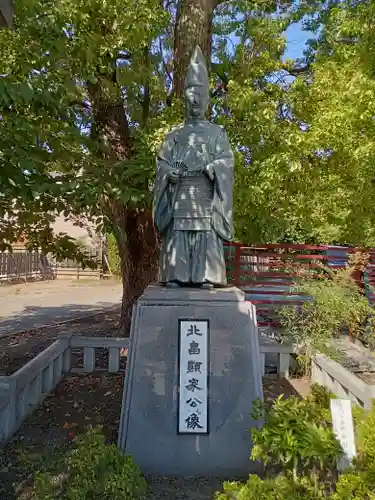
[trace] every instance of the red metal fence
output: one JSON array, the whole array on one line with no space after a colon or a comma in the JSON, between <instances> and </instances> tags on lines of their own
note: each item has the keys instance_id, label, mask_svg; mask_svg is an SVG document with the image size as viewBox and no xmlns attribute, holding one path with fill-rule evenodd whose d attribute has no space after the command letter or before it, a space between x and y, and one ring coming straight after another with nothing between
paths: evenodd
<instances>
[{"instance_id":1,"label":"red metal fence","mask_svg":"<svg viewBox=\"0 0 375 500\"><path fill-rule=\"evenodd\" d=\"M247 245L239 243L231 243L226 246L227 273L229 283L244 290L246 294L246 298L257 306L258 322L260 326L277 325L277 308L288 305L300 306L310 298L291 290L296 278L304 276L313 278L322 273L322 265L332 268L341 268L346 266L349 255L360 250L370 254L370 261L363 274L359 273L356 277L359 285L363 288L371 303L375 303L375 295L372 290L375 285L375 249L360 249L345 247L323 245L273 244Z\"/></svg>"}]
</instances>

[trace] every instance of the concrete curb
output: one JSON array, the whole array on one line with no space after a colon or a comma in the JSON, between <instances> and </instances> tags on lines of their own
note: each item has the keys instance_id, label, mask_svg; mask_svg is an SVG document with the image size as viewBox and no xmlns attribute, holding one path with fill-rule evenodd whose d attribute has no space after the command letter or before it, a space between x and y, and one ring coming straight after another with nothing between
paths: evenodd
<instances>
[{"instance_id":1,"label":"concrete curb","mask_svg":"<svg viewBox=\"0 0 375 500\"><path fill-rule=\"evenodd\" d=\"M66 333L30 360L12 375L0 377L0 445L3 446L19 428L26 417L36 409L41 403L54 389L68 373L92 373L96 370L95 355L95 348L108 348L108 363L107 368L101 369L102 372L115 374L121 372L120 363L121 351L128 348L130 342L128 338L88 337L75 337L70 333ZM83 349L83 369L77 369L72 366L72 347Z\"/></svg>"}]
</instances>

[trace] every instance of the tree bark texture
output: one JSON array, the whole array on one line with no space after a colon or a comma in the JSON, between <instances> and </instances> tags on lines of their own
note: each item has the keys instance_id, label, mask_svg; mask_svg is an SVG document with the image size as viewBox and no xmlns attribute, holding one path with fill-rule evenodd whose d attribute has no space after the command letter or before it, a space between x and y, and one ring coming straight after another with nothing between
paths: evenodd
<instances>
[{"instance_id":1,"label":"tree bark texture","mask_svg":"<svg viewBox=\"0 0 375 500\"><path fill-rule=\"evenodd\" d=\"M158 264L159 246L153 221L152 211L143 209L133 208L117 205L115 209L116 226L118 231L116 235L117 242L120 254L120 261L123 287L123 291L121 315L121 325L125 332L129 332L130 328L133 305L150 283L154 281L156 277Z\"/></svg>"},{"instance_id":2,"label":"tree bark texture","mask_svg":"<svg viewBox=\"0 0 375 500\"><path fill-rule=\"evenodd\" d=\"M120 256L123 285L123 294L121 316L121 325L125 331L129 332L133 305L149 283L155 280L158 266L159 244L153 221L151 209L126 205L117 200L106 200L105 210L112 222ZM113 75L102 75L97 84L88 86L93 110L93 135L104 148L97 153L108 160L109 169L112 160L131 158L134 150L120 90L116 82L114 70ZM198 43L206 57L209 68L212 44L212 25L213 11L221 0L179 0L174 35L174 91L177 95L182 96L187 68L194 48ZM152 98L146 88L147 99ZM142 120L148 120L145 112Z\"/></svg>"},{"instance_id":3,"label":"tree bark texture","mask_svg":"<svg viewBox=\"0 0 375 500\"><path fill-rule=\"evenodd\" d=\"M121 312L121 326L126 334L129 330L133 305L149 283L155 280L158 261L158 241L155 229L151 210L146 208L127 205L116 199L104 200L104 209L112 222L119 252L123 285L123 292ZM120 94L116 94L116 89L108 75L94 86L90 86L90 95L92 100L94 117L93 134L99 145L104 144L103 149L97 153L108 160L108 168L111 168L111 161L116 160L130 158L133 153L132 144L125 112ZM108 87L112 87L113 92L108 92Z\"/></svg>"},{"instance_id":4,"label":"tree bark texture","mask_svg":"<svg viewBox=\"0 0 375 500\"><path fill-rule=\"evenodd\" d=\"M173 91L178 96L183 95L185 77L192 53L196 45L199 45L206 59L208 71L210 68L212 45L212 23L214 10L222 0L180 0L178 5L174 35L174 78Z\"/></svg>"}]
</instances>

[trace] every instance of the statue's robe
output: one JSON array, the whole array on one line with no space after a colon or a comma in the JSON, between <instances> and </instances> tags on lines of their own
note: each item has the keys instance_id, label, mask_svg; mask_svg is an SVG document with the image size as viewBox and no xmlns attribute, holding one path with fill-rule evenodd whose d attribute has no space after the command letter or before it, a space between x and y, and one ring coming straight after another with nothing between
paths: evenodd
<instances>
[{"instance_id":1,"label":"statue's robe","mask_svg":"<svg viewBox=\"0 0 375 500\"><path fill-rule=\"evenodd\" d=\"M157 159L157 167L155 193L155 223L162 238L161 256L159 270L159 281L163 283L176 281L183 284L201 284L208 282L216 286L227 285L226 268L224 256L223 241L230 241L233 236L233 180L234 158L226 132L222 127L203 120L195 122L187 122L169 133L166 137ZM168 172L178 160L188 165L188 171L173 183L168 177ZM214 176L211 180L209 176L207 170L211 170Z\"/></svg>"}]
</instances>

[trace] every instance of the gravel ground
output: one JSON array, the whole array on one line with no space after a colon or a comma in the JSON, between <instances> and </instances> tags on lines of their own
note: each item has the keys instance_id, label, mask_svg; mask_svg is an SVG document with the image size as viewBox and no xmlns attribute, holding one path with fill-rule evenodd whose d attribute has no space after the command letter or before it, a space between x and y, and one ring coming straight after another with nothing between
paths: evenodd
<instances>
[{"instance_id":1,"label":"gravel ground","mask_svg":"<svg viewBox=\"0 0 375 500\"><path fill-rule=\"evenodd\" d=\"M215 492L222 490L223 478L208 478L204 477L198 478L174 478L150 477L147 478L150 488L150 494L147 500L157 500L161 499L170 500L213 500Z\"/></svg>"}]
</instances>

